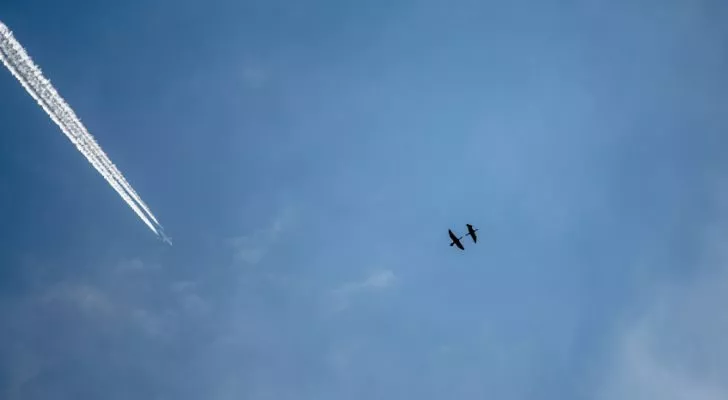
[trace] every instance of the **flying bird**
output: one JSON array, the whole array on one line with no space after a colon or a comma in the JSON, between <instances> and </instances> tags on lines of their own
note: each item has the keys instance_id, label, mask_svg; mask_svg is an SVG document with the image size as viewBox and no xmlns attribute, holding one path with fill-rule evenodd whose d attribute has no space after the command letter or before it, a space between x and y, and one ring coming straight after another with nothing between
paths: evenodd
<instances>
[{"instance_id":1,"label":"flying bird","mask_svg":"<svg viewBox=\"0 0 728 400\"><path fill-rule=\"evenodd\" d=\"M469 224L466 224L468 230L468 234L465 235L467 236L471 236L472 239L474 243L477 243L477 236L475 232L479 230L477 228L475 229L474 230L473 225Z\"/></svg>"},{"instance_id":2,"label":"flying bird","mask_svg":"<svg viewBox=\"0 0 728 400\"><path fill-rule=\"evenodd\" d=\"M452 241L449 246L453 246L454 245L458 247L459 249L464 250L464 248L460 240L463 237L458 238L449 228L448 233L449 231L449 235Z\"/></svg>"}]
</instances>

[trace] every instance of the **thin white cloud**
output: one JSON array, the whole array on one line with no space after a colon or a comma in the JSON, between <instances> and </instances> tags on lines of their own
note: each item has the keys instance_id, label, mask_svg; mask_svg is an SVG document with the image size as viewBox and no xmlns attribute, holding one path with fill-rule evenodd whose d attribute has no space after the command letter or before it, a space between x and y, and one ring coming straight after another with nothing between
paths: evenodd
<instances>
[{"instance_id":1,"label":"thin white cloud","mask_svg":"<svg viewBox=\"0 0 728 400\"><path fill-rule=\"evenodd\" d=\"M346 283L332 291L333 301L329 305L333 312L339 312L348 308L352 297L368 292L385 290L396 284L397 278L393 271L389 270L377 270L361 281Z\"/></svg>"},{"instance_id":2,"label":"thin white cloud","mask_svg":"<svg viewBox=\"0 0 728 400\"><path fill-rule=\"evenodd\" d=\"M130 320L140 328L147 335L153 337L161 336L169 334L170 330L168 321L156 314L144 309L136 309L131 311L130 316Z\"/></svg>"},{"instance_id":3,"label":"thin white cloud","mask_svg":"<svg viewBox=\"0 0 728 400\"><path fill-rule=\"evenodd\" d=\"M683 399L698 400L711 400L728 399L728 320L724 311L728 300L728 274L712 277L704 277L696 285L684 290L676 290L660 296L643 316L622 331L615 344L614 358L606 376L605 381L597 396L596 400L645 400L652 399L675 400Z\"/></svg>"},{"instance_id":4,"label":"thin white cloud","mask_svg":"<svg viewBox=\"0 0 728 400\"><path fill-rule=\"evenodd\" d=\"M94 322L108 321L133 326L152 336L158 336L164 333L171 333L182 318L192 318L205 316L211 309L211 304L199 294L197 281L178 281L171 283L153 281L158 269L157 264L148 264L135 259L118 263L116 267L98 271L99 275L87 282L69 280L58 282L47 287L35 295L34 302L40 305L60 306L72 313L79 313Z\"/></svg>"},{"instance_id":5,"label":"thin white cloud","mask_svg":"<svg viewBox=\"0 0 728 400\"><path fill-rule=\"evenodd\" d=\"M394 273L390 270L380 270L373 273L362 281L346 283L334 291L341 294L350 294L371 289L383 289L388 287L395 283L396 277Z\"/></svg>"},{"instance_id":6,"label":"thin white cloud","mask_svg":"<svg viewBox=\"0 0 728 400\"><path fill-rule=\"evenodd\" d=\"M105 293L93 286L85 284L77 284L66 282L51 286L40 298L41 302L46 304L55 302L64 303L83 311L91 313L100 316L110 316L115 312L115 308L112 302Z\"/></svg>"},{"instance_id":7,"label":"thin white cloud","mask_svg":"<svg viewBox=\"0 0 728 400\"><path fill-rule=\"evenodd\" d=\"M197 294L193 293L188 293L181 298L180 302L184 311L191 315L203 315L207 313L210 309L210 304Z\"/></svg>"},{"instance_id":8,"label":"thin white cloud","mask_svg":"<svg viewBox=\"0 0 728 400\"><path fill-rule=\"evenodd\" d=\"M277 242L281 234L291 223L294 215L292 207L286 207L271 221L270 225L264 228L247 235L243 235L231 238L228 242L233 249L234 254L233 257L236 262L249 265L256 265L262 261L268 253L269 249Z\"/></svg>"},{"instance_id":9,"label":"thin white cloud","mask_svg":"<svg viewBox=\"0 0 728 400\"><path fill-rule=\"evenodd\" d=\"M634 318L628 321L615 337L612 344L612 357L593 398L597 400L721 400L728 399L728 314L725 310L728 303L728 220L728 213L715 217L718 222L705 229L703 258L695 269L701 273L691 280L665 285L653 291L645 309Z\"/></svg>"},{"instance_id":10,"label":"thin white cloud","mask_svg":"<svg viewBox=\"0 0 728 400\"><path fill-rule=\"evenodd\" d=\"M7 389L4 398L11 400L20 400L24 398L22 394L23 390L26 385L31 385L33 380L41 373L45 365L42 359L34 349L21 345L10 350L10 354L5 355L5 361L12 363L13 367L9 372Z\"/></svg>"}]
</instances>

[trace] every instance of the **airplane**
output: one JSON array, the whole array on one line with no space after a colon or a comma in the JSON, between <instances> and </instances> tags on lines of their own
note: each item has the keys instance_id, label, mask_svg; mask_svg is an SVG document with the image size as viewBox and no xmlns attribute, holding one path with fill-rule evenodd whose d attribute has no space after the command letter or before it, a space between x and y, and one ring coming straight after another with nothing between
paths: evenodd
<instances>
[{"instance_id":1,"label":"airplane","mask_svg":"<svg viewBox=\"0 0 728 400\"><path fill-rule=\"evenodd\" d=\"M449 228L448 233L449 231L449 235L452 241L450 244L450 246L456 245L459 249L464 250L464 248L460 240L463 237L458 238Z\"/></svg>"},{"instance_id":2,"label":"airplane","mask_svg":"<svg viewBox=\"0 0 728 400\"><path fill-rule=\"evenodd\" d=\"M462 237L457 237L449 228L448 232L451 240L450 246L456 245L459 249L464 250L464 248L461 242ZM464 236L471 236L474 243L477 243L477 236L475 232L479 229L472 227L474 226L470 224L466 224L469 233Z\"/></svg>"},{"instance_id":3,"label":"airplane","mask_svg":"<svg viewBox=\"0 0 728 400\"><path fill-rule=\"evenodd\" d=\"M172 246L172 243L171 238L166 235L163 230L161 230L159 231L160 235L160 239L164 242Z\"/></svg>"}]
</instances>

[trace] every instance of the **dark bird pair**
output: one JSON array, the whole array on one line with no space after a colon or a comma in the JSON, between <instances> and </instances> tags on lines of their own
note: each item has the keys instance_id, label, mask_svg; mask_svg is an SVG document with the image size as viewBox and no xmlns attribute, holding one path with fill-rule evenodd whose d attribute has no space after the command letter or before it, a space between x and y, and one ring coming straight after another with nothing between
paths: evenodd
<instances>
[{"instance_id":1,"label":"dark bird pair","mask_svg":"<svg viewBox=\"0 0 728 400\"><path fill-rule=\"evenodd\" d=\"M449 235L452 241L450 244L450 246L456 245L459 249L464 250L464 247L461 242L462 237L457 237L449 228ZM476 232L479 229L475 229L471 224L466 224L468 232L465 236L471 236L474 243L477 243L477 239Z\"/></svg>"}]
</instances>

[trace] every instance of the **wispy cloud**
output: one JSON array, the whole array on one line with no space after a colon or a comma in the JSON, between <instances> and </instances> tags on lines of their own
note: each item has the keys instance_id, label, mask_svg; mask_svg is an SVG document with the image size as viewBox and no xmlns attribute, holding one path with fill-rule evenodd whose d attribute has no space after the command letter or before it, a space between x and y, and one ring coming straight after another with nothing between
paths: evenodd
<instances>
[{"instance_id":1,"label":"wispy cloud","mask_svg":"<svg viewBox=\"0 0 728 400\"><path fill-rule=\"evenodd\" d=\"M207 334L211 314L214 310L211 303L196 281L175 279L168 270L149 266L137 259L109 265L95 265L68 274L56 275L51 279L43 274L30 276L24 284L30 288L22 296L0 297L0 354L5 355L0 362L0 375L8 379L0 387L0 397L9 399L46 398L57 388L45 380L44 376L66 376L67 371L84 375L112 375L132 365L147 377L172 373L163 369L166 362L160 358L144 356L166 347L185 347L189 336L199 337ZM95 391L93 396L107 389L85 383L77 383L85 390ZM67 382L63 390L73 390L75 382ZM59 270L52 263L48 262L45 267Z\"/></svg>"},{"instance_id":2,"label":"wispy cloud","mask_svg":"<svg viewBox=\"0 0 728 400\"><path fill-rule=\"evenodd\" d=\"M367 290L385 289L394 283L396 279L394 273L390 270L381 270L372 274L362 281L346 283L334 291L337 293L342 294L351 294Z\"/></svg>"},{"instance_id":3,"label":"wispy cloud","mask_svg":"<svg viewBox=\"0 0 728 400\"><path fill-rule=\"evenodd\" d=\"M112 316L115 312L116 308L107 294L102 291L98 288L91 285L78 283L62 282L49 288L40 298L41 302L45 304L54 303L63 303L69 306L88 313L92 313L96 316Z\"/></svg>"},{"instance_id":4,"label":"wispy cloud","mask_svg":"<svg viewBox=\"0 0 728 400\"><path fill-rule=\"evenodd\" d=\"M594 397L595 400L646 400L651 399L678 400L711 400L728 399L728 314L725 310L728 299L728 253L725 249L728 242L728 218L719 218L719 222L705 229L704 250L696 268L700 273L692 279L663 285L650 292L650 299L641 313L626 322L612 342L612 357Z\"/></svg>"},{"instance_id":5,"label":"wispy cloud","mask_svg":"<svg viewBox=\"0 0 728 400\"><path fill-rule=\"evenodd\" d=\"M332 308L334 312L339 312L348 308L352 297L369 292L385 290L396 284L397 278L393 271L385 269L381 269L374 272L364 279L360 281L346 283L337 288L332 291L333 299Z\"/></svg>"},{"instance_id":6,"label":"wispy cloud","mask_svg":"<svg viewBox=\"0 0 728 400\"><path fill-rule=\"evenodd\" d=\"M210 304L200 295L198 282L192 281L174 281L170 283L161 278L159 265L155 264L148 265L137 259L117 263L116 267L101 269L93 275L84 279L70 278L39 287L39 291L29 297L29 305L46 309L62 309L70 315L82 315L90 322L112 321L113 323L134 327L155 335L165 330L161 328L179 322L180 318L201 316L210 311Z\"/></svg>"},{"instance_id":7,"label":"wispy cloud","mask_svg":"<svg viewBox=\"0 0 728 400\"><path fill-rule=\"evenodd\" d=\"M292 222L294 215L292 207L286 207L273 219L269 225L250 234L233 237L227 241L233 249L234 255L235 262L250 265L256 265L264 259L270 249L278 240L281 234Z\"/></svg>"},{"instance_id":8,"label":"wispy cloud","mask_svg":"<svg viewBox=\"0 0 728 400\"><path fill-rule=\"evenodd\" d=\"M718 276L703 277L690 288L670 290L659 296L644 314L621 332L615 343L614 358L605 378L605 382L595 399L600 400L623 400L674 399L709 400L728 399L728 334L728 318L724 312L728 297L728 274L724 273Z\"/></svg>"}]
</instances>

